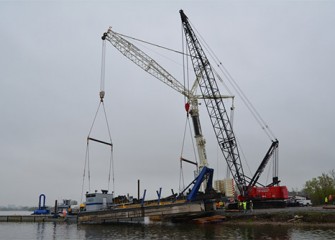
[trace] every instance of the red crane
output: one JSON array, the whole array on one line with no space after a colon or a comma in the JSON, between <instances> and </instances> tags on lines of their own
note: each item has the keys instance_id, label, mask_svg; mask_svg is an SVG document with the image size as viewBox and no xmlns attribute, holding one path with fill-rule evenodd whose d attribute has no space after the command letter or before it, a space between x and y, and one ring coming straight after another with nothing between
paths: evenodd
<instances>
[{"instance_id":1,"label":"red crane","mask_svg":"<svg viewBox=\"0 0 335 240\"><path fill-rule=\"evenodd\" d=\"M219 146L228 165L229 169L240 192L239 200L253 200L255 206L285 206L285 201L288 197L287 186L279 186L279 181L277 176L273 177L273 182L267 186L256 186L259 178L271 156L277 152L279 144L278 139L274 140L256 172L252 178L248 178L244 173L238 148L234 132L223 101L219 96L221 95L210 63L206 56L204 51L188 20L188 18L182 10L180 10L180 15L189 53L192 63L195 75L199 77L198 82L199 87L203 96L207 96L204 100L217 140Z\"/></svg>"}]
</instances>

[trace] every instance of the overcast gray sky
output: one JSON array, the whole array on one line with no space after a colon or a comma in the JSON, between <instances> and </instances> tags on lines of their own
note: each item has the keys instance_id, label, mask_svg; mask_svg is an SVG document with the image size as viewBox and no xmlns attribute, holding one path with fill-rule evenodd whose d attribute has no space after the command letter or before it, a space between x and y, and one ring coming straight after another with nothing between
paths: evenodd
<instances>
[{"instance_id":1,"label":"overcast gray sky","mask_svg":"<svg viewBox=\"0 0 335 240\"><path fill-rule=\"evenodd\" d=\"M47 194L47 205L53 205L55 199L71 198L80 201L86 146L86 138L99 102L99 89L101 58L101 36L111 25L115 31L171 48L180 50L182 37L179 10L183 9L190 20L244 91L280 141L279 177L289 189L301 189L306 181L334 168L334 154L333 145L335 114L334 105L335 47L335 1L330 1L0 1L0 61L1 71L0 86L1 132L0 205L37 205L39 193ZM137 179L141 179L142 189L146 188L149 197L155 197L155 191L162 187L164 196L170 194L170 189L179 190L179 159L181 152L185 120L183 97L136 66L107 43L106 60L106 93L105 102L114 145L115 193L137 195ZM236 96L236 106L234 127L247 161L243 163L246 174L250 175L254 172L271 143ZM107 188L108 150L97 144L90 144L91 190ZM222 156L218 154L213 132L204 105L200 106L203 132L206 138L209 163L216 171L215 179L225 176L225 165ZM181 56L163 51L172 61L162 58L161 64L182 82ZM91 137L103 138L106 133L103 121L98 120ZM191 181L192 167L184 166L185 183ZM192 159L192 155L185 152L187 158ZM226 93L223 87L221 93Z\"/></svg>"}]
</instances>

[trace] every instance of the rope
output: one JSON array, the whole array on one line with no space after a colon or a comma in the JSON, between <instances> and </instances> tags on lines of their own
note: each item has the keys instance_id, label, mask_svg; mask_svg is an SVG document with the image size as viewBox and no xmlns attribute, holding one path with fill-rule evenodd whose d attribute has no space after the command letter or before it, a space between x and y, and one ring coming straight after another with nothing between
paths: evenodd
<instances>
[{"instance_id":1,"label":"rope","mask_svg":"<svg viewBox=\"0 0 335 240\"><path fill-rule=\"evenodd\" d=\"M104 39L102 42L102 50L101 67L101 74L100 87L100 91L104 91L105 87L105 56L106 42Z\"/></svg>"},{"instance_id":2,"label":"rope","mask_svg":"<svg viewBox=\"0 0 335 240\"><path fill-rule=\"evenodd\" d=\"M180 156L180 169L179 186L179 193L184 190L185 187L184 178L182 165L182 161L181 159L183 155L185 139L186 135L187 119L189 115L188 111L186 116L187 116L185 124L183 136L182 145ZM185 86L186 77L185 68L185 58L183 54L182 60L183 64L183 85ZM183 34L181 34L182 38L182 50L184 54L184 49L185 49L184 44L184 39ZM187 99L185 95L184 96L184 104L186 103ZM182 181L182 185L181 187L181 183Z\"/></svg>"},{"instance_id":3,"label":"rope","mask_svg":"<svg viewBox=\"0 0 335 240\"><path fill-rule=\"evenodd\" d=\"M193 154L194 154L195 161L197 164L198 166L198 160L196 152L196 148L195 146L196 144L194 142L194 137L192 137L192 129L191 125L189 121L189 119L187 119L188 121L189 130L190 134L191 141L193 150Z\"/></svg>"},{"instance_id":4,"label":"rope","mask_svg":"<svg viewBox=\"0 0 335 240\"><path fill-rule=\"evenodd\" d=\"M114 193L115 189L115 185L114 172L114 166L113 153L113 149L111 146L111 153L110 158L109 171L108 186L108 192L110 188L111 172L111 168L113 172L112 173L112 178L113 184L112 188Z\"/></svg>"},{"instance_id":5,"label":"rope","mask_svg":"<svg viewBox=\"0 0 335 240\"><path fill-rule=\"evenodd\" d=\"M182 162L180 159L180 168L179 183L179 195L181 192L185 187L184 178L183 173Z\"/></svg>"},{"instance_id":6,"label":"rope","mask_svg":"<svg viewBox=\"0 0 335 240\"><path fill-rule=\"evenodd\" d=\"M109 138L111 145L111 151L110 162L109 169L108 186L108 190L109 192L109 188L111 176L111 171L113 171L112 173L113 185L113 191L115 190L114 188L115 184L114 171L114 167L113 152L113 147L112 140L111 136L110 129L109 125L105 108L104 103L102 102L104 113L106 123L108 131Z\"/></svg>"},{"instance_id":7,"label":"rope","mask_svg":"<svg viewBox=\"0 0 335 240\"><path fill-rule=\"evenodd\" d=\"M89 135L90 136L94 125L100 108L102 102L100 100L99 106L98 104L98 108L95 114L94 119L91 126L89 131L87 139L88 137L89 139Z\"/></svg>"},{"instance_id":8,"label":"rope","mask_svg":"<svg viewBox=\"0 0 335 240\"><path fill-rule=\"evenodd\" d=\"M223 65L222 63L215 54L201 35L193 25L190 21L189 21L193 28L204 44L204 47L212 58L217 64L217 66L221 71L224 76L225 76L239 96L240 96L242 101L246 106L251 113L253 117L260 126L267 136L272 140L276 139L276 138L273 132L265 121L261 116L249 99L246 96L242 90L238 85L234 79ZM153 43L136 38L126 35L120 33L114 32L114 33L123 37L131 39L140 42L160 48L180 54L184 56L191 56L184 52L184 45L182 52ZM219 76L219 80L223 83L225 88L230 92L228 87L222 80ZM219 75L214 71L218 77ZM184 58L183 63L184 65ZM184 78L185 80L185 75Z\"/></svg>"},{"instance_id":9,"label":"rope","mask_svg":"<svg viewBox=\"0 0 335 240\"><path fill-rule=\"evenodd\" d=\"M251 113L254 118L256 121L264 131L269 138L271 140L275 140L276 138L274 134L265 121L248 98L228 71L224 66L217 56L194 26L190 23L200 37L201 40L204 45L204 47L215 62L216 62L217 66L230 83L231 85L237 93L241 98L241 99ZM224 85L228 91L227 85ZM222 83L223 83L222 79L220 78L219 78Z\"/></svg>"},{"instance_id":10,"label":"rope","mask_svg":"<svg viewBox=\"0 0 335 240\"><path fill-rule=\"evenodd\" d=\"M233 87L240 97L242 101L251 113L254 118L256 121L264 131L271 141L272 140L276 139L276 138L274 134L269 127L265 121L261 116L254 106L233 78L228 71L222 64L221 61L219 67L219 68L224 75L225 75L227 79Z\"/></svg>"},{"instance_id":11,"label":"rope","mask_svg":"<svg viewBox=\"0 0 335 240\"><path fill-rule=\"evenodd\" d=\"M126 35L118 33L114 31L113 31L114 33L123 37L127 38L140 42L150 45L160 48L170 51L180 54L189 56L191 56L184 53L185 52L180 52L180 51L169 48L156 44L146 41L136 38Z\"/></svg>"},{"instance_id":12,"label":"rope","mask_svg":"<svg viewBox=\"0 0 335 240\"><path fill-rule=\"evenodd\" d=\"M96 112L91 126L87 137L86 153L85 157L84 172L83 177L82 190L82 194L81 198L83 197L84 181L86 170L86 163L87 165L88 179L89 191L90 193L90 173L89 156L89 142L88 138L89 138L93 128L95 122L100 108L102 102L100 101L98 108Z\"/></svg>"},{"instance_id":13,"label":"rope","mask_svg":"<svg viewBox=\"0 0 335 240\"><path fill-rule=\"evenodd\" d=\"M278 177L279 175L278 169L279 163L279 151L277 147L274 152L273 159L274 159L273 162L274 162L273 169L273 177Z\"/></svg>"},{"instance_id":14,"label":"rope","mask_svg":"<svg viewBox=\"0 0 335 240\"><path fill-rule=\"evenodd\" d=\"M81 198L81 203L83 202L84 190L85 178L86 172L86 168L88 161L88 146L89 142L87 140L87 145L86 149L85 158L84 168L83 175L82 185Z\"/></svg>"},{"instance_id":15,"label":"rope","mask_svg":"<svg viewBox=\"0 0 335 240\"><path fill-rule=\"evenodd\" d=\"M184 188L185 187L184 180L183 172L182 163L181 159L183 155L185 143L186 134L187 122L187 118L186 118L184 130L182 141L182 146L180 156L180 170L179 187L179 192L181 192ZM181 181L182 183L182 188L181 185Z\"/></svg>"},{"instance_id":16,"label":"rope","mask_svg":"<svg viewBox=\"0 0 335 240\"><path fill-rule=\"evenodd\" d=\"M110 145L111 152L109 161L108 182L107 184L108 188L107 188L109 192L110 187L111 175L112 173L113 187L113 193L115 189L114 166L113 151L113 147L109 124L108 121L105 107L103 99L104 99L105 93L104 89L105 87L105 56L106 42L104 39L102 42L102 49L101 68L100 91L100 101L92 123L87 137L87 144L86 149L84 169L82 186L81 203L84 194L85 176L86 172L86 168L87 166L88 177L89 193L91 190L91 185L90 181L91 177L90 171L89 154L89 141L92 140ZM101 105L103 106L103 110L109 138L110 142L110 144L102 141L90 138L91 134L97 118Z\"/></svg>"},{"instance_id":17,"label":"rope","mask_svg":"<svg viewBox=\"0 0 335 240\"><path fill-rule=\"evenodd\" d=\"M182 60L183 68L182 67L183 71L183 84L185 88L186 75L187 71L185 74L185 58L183 54ZM185 52L184 39L184 34L181 34L182 38L182 49L183 53ZM187 99L185 95L183 95L184 97L184 104L186 103ZM188 59L187 57L186 60ZM187 114L188 116L188 113Z\"/></svg>"},{"instance_id":18,"label":"rope","mask_svg":"<svg viewBox=\"0 0 335 240\"><path fill-rule=\"evenodd\" d=\"M91 190L91 180L90 182L91 177L90 168L89 153L89 146L87 143L87 150L88 156L87 154L88 158L87 156L88 170L88 177L89 189L89 193Z\"/></svg>"},{"instance_id":19,"label":"rope","mask_svg":"<svg viewBox=\"0 0 335 240\"><path fill-rule=\"evenodd\" d=\"M270 161L270 165L267 172L266 182L266 186L269 182L269 177L271 169L271 164L273 164L273 161Z\"/></svg>"},{"instance_id":20,"label":"rope","mask_svg":"<svg viewBox=\"0 0 335 240\"><path fill-rule=\"evenodd\" d=\"M240 143L236 137L236 141L238 145L240 152L242 156L242 158L246 164L250 175L252 175L250 167L246 159L246 157Z\"/></svg>"},{"instance_id":21,"label":"rope","mask_svg":"<svg viewBox=\"0 0 335 240\"><path fill-rule=\"evenodd\" d=\"M105 106L103 101L100 101L98 107L98 108L95 114L94 119L89 132L87 139L87 143L85 161L83 179L82 191L82 195L83 195L84 181L86 169L86 164L87 164L89 191L91 191L90 186L90 177L91 179L89 160L89 142L90 136L99 112L101 105L103 106L103 110L109 138L111 145L111 153L109 163L108 181L107 186L108 184L108 192L110 189L110 182L112 177L113 185L113 192L115 189L115 181L114 166L113 151L113 147L110 129L107 117Z\"/></svg>"}]
</instances>

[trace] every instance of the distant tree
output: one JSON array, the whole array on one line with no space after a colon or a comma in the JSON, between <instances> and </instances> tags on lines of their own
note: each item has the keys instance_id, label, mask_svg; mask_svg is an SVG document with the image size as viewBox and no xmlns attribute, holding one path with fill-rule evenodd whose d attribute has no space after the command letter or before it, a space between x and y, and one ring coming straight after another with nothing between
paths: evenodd
<instances>
[{"instance_id":1,"label":"distant tree","mask_svg":"<svg viewBox=\"0 0 335 240\"><path fill-rule=\"evenodd\" d=\"M306 182L303 190L311 200L314 205L319 205L324 203L324 201L325 197L331 195L335 195L335 171L333 170L328 174L323 173L322 175L312 179Z\"/></svg>"},{"instance_id":2,"label":"distant tree","mask_svg":"<svg viewBox=\"0 0 335 240\"><path fill-rule=\"evenodd\" d=\"M330 171L329 174L333 179L335 183L335 170L334 169Z\"/></svg>"}]
</instances>

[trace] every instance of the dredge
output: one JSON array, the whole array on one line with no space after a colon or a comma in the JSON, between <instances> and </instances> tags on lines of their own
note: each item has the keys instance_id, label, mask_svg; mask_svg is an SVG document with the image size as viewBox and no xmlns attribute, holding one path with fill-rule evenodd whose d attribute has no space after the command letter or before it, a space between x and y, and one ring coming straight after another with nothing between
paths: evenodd
<instances>
[{"instance_id":1,"label":"dredge","mask_svg":"<svg viewBox=\"0 0 335 240\"><path fill-rule=\"evenodd\" d=\"M238 201L253 201L254 207L283 207L288 196L287 187L279 185L278 171L276 166L272 183L265 186L258 182L260 176L272 156L276 158L279 144L278 139L273 139L270 147L253 177L247 177L244 173L236 139L223 99L227 97L220 94L213 69L196 35L192 28L187 16L180 10L181 19L187 45L188 54L191 60L196 78L193 87L189 90L154 60L134 45L125 39L123 35L115 32L110 28L102 36L103 42L108 41L125 56L137 65L167 85L184 95L187 100L185 107L187 114L191 115L200 163L199 166L192 161L182 158L183 161L197 165L198 169L197 177L179 194L173 194L165 199L161 199L161 191L157 191L158 199L154 201L145 201L145 191L142 198L135 199L128 197L121 199L116 198L106 190L102 190L102 192L86 193L86 206L78 214L78 223L136 222L157 221L175 221L198 218L202 216L209 216L215 212L215 204L222 197L213 188L213 174L214 170L208 167L205 145L206 141L203 137L199 118L198 99L203 99L219 146L226 161L231 174L239 192ZM90 138L88 139L112 146L113 144ZM201 90L201 95L195 94L197 88ZM231 204L230 207L237 207L237 204ZM101 97L105 92L101 92Z\"/></svg>"}]
</instances>

